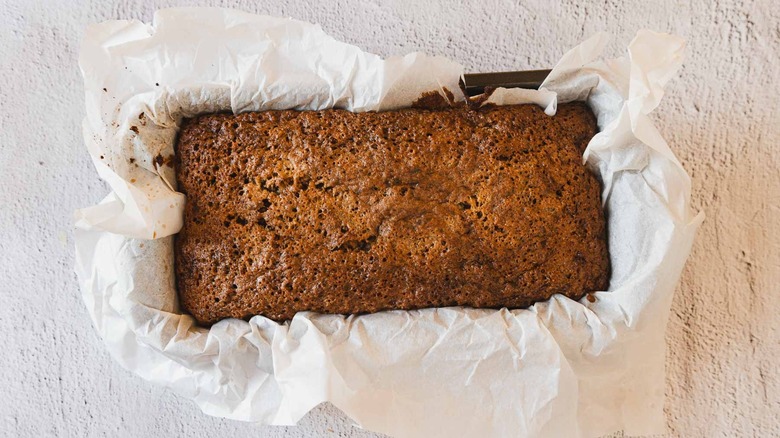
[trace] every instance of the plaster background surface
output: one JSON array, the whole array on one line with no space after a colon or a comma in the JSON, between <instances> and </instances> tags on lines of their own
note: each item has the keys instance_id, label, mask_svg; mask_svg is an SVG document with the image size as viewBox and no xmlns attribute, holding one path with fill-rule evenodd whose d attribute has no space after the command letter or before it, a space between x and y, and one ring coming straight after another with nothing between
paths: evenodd
<instances>
[{"instance_id":1,"label":"plaster background surface","mask_svg":"<svg viewBox=\"0 0 780 438\"><path fill-rule=\"evenodd\" d=\"M676 295L668 331L667 413L670 437L780 436L780 301L778 297L780 278L780 111L777 80L780 75L780 5L772 0L610 1L557 0L450 2L444 1L260 1L47 1L3 0L0 9L0 319L0 436L231 436L376 436L352 427L349 420L329 405L321 406L303 419L297 428L265 427L206 417L192 403L128 373L111 360L94 331L78 291L73 270L72 211L99 201L108 192L90 164L79 128L83 114L83 90L76 57L85 25L107 19L132 18L150 21L156 8L185 5L218 5L318 22L332 35L384 56L419 50L456 59L470 71L493 71L551 66L564 51L600 29L615 34L612 50L625 46L637 29L647 28L681 34L689 40L686 63L655 115L656 123L693 178L693 206L707 214Z\"/></svg>"}]
</instances>

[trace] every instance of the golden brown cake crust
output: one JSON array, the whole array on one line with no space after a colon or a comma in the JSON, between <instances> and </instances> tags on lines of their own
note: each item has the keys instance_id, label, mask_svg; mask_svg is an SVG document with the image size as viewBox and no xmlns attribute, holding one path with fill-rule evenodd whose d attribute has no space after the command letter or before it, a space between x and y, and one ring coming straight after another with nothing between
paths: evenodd
<instances>
[{"instance_id":1,"label":"golden brown cake crust","mask_svg":"<svg viewBox=\"0 0 780 438\"><path fill-rule=\"evenodd\" d=\"M175 240L175 269L181 305L203 325L229 317L243 318L260 314L276 320L290 319L297 311L349 314L384 310L452 306L521 308L559 293L578 300L587 292L606 289L609 277L609 262L599 182L582 164L581 153L596 130L595 118L585 104L560 104L556 117L548 117L535 105L493 107L475 110L463 106L439 110L410 109L376 113L352 113L344 110L286 111L206 115L184 121L176 146L176 171L179 190L187 195L183 228Z\"/></svg>"}]
</instances>

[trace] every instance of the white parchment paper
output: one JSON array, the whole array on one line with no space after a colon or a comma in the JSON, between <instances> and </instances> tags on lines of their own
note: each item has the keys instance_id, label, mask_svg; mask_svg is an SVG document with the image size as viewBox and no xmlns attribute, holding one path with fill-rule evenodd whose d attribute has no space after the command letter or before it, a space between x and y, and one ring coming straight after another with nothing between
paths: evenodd
<instances>
[{"instance_id":1,"label":"white parchment paper","mask_svg":"<svg viewBox=\"0 0 780 438\"><path fill-rule=\"evenodd\" d=\"M317 25L220 9L170 9L157 12L152 24L130 21L108 21L88 28L79 61L87 86L84 137L97 171L112 191L100 204L76 212L76 270L91 317L113 357L129 370L195 401L209 415L278 425L293 424L318 404L329 400L363 428L403 437L462 436L597 436L621 429L632 435L663 432L664 334L673 292L702 216L690 212L690 180L648 116L663 95L663 87L681 65L684 42L675 36L640 31L622 59L599 60L608 36L599 33L564 55L540 91L498 90L490 99L496 104L537 103L554 115L558 101L587 100L596 113L601 132L590 142L583 160L603 177L612 269L610 290L595 293L596 300L575 302L560 295L525 310L481 310L453 308L385 312L354 317L300 313L290 322L281 325L259 315L247 321L226 319L208 330L197 327L191 317L179 313L173 274L172 236L181 228L184 196L176 192L172 169L168 165L180 118L204 112L344 108L354 111L386 110L409 105L425 91L448 89L457 93L462 67L446 59L416 53L384 60L327 36Z\"/></svg>"}]
</instances>

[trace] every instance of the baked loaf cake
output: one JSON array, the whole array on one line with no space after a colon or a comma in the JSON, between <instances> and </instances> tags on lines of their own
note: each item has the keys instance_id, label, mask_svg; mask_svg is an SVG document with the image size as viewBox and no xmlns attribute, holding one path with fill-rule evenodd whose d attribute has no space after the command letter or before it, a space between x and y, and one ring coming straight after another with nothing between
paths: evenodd
<instances>
[{"instance_id":1,"label":"baked loaf cake","mask_svg":"<svg viewBox=\"0 0 780 438\"><path fill-rule=\"evenodd\" d=\"M575 299L608 286L609 262L599 180L582 165L582 152L597 129L594 116L585 104L562 104L553 118L534 105L491 107L476 110L463 106L437 110L411 109L385 112L353 113L343 110L307 111L272 111L238 114L211 114L184 121L177 142L175 166L179 190L187 196L183 228L175 240L175 270L181 306L205 326L227 317L244 318L260 314L281 322L304 310L326 313L353 314L384 310L455 306L486 308L521 308L559 293Z\"/></svg>"}]
</instances>

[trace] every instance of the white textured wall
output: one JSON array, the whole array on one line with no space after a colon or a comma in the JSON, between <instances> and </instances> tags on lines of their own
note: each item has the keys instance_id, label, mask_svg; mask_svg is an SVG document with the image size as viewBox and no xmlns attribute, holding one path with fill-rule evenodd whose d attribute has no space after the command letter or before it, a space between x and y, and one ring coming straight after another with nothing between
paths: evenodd
<instances>
[{"instance_id":1,"label":"white textured wall","mask_svg":"<svg viewBox=\"0 0 780 438\"><path fill-rule=\"evenodd\" d=\"M111 361L92 327L80 297L73 273L72 210L98 202L108 191L93 171L79 133L83 109L82 85L76 62L80 37L86 24L113 18L135 18L149 21L156 7L190 4L225 5L317 22L334 36L385 56L416 50L452 57L473 72L550 66L563 51L600 29L617 35L613 48L625 45L636 30L644 27L681 34L689 40L688 57L680 77L672 82L667 98L656 113L657 124L693 177L693 205L708 213L677 293L668 331L668 401L669 437L780 436L780 300L778 294L780 279L780 110L777 80L780 76L780 5L772 0L618 1L534 0L519 4L498 0L483 0L446 6L445 0L380 2L376 1L223 1L54 1L4 0L0 9L0 373L0 436L281 436L371 436L355 428L331 406L317 409L296 428L261 427L206 417L189 402L129 374Z\"/></svg>"}]
</instances>

